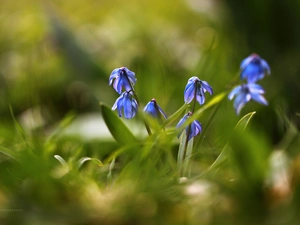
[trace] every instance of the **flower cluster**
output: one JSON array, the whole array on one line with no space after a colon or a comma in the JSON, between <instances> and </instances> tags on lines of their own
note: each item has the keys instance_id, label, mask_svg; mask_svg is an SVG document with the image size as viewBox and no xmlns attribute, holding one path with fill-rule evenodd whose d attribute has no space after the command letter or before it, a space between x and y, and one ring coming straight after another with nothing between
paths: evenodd
<instances>
[{"instance_id":1,"label":"flower cluster","mask_svg":"<svg viewBox=\"0 0 300 225\"><path fill-rule=\"evenodd\" d=\"M198 77L193 76L189 79L184 92L184 100L186 104L190 104L193 100L194 102L192 109L192 112L188 112L179 122L176 127L180 129L185 123L188 118L193 114L195 106L195 101L197 101L200 105L204 104L205 100L205 92L209 92L211 96L213 94L213 90L211 86L205 81L200 80ZM199 134L202 130L202 126L200 122L196 120L194 120L190 125L185 128L186 133L187 137L187 141ZM182 132L181 130L180 135Z\"/></svg>"},{"instance_id":2,"label":"flower cluster","mask_svg":"<svg viewBox=\"0 0 300 225\"><path fill-rule=\"evenodd\" d=\"M136 83L137 80L134 72L130 71L127 67L120 67L122 68L117 68L113 70L109 78L109 85L113 87L117 93L121 94L119 98L115 102L111 110L118 110L119 117L122 117L123 113L126 119L130 119L134 117L138 110L138 101L133 87ZM144 112L156 118L161 118L161 114L164 118L168 118L166 115L157 103L155 99L152 99L146 106L144 109ZM126 90L122 93L123 88Z\"/></svg>"},{"instance_id":3,"label":"flower cluster","mask_svg":"<svg viewBox=\"0 0 300 225\"><path fill-rule=\"evenodd\" d=\"M133 87L136 83L137 80L134 73L125 67L121 67L113 70L109 78L109 85L113 87L117 93L121 94L120 95L115 102L111 110L118 110L118 114L121 118L123 114L126 119L132 119L137 113L139 104ZM183 131L182 126L186 123L187 119L190 118L194 111L196 100L201 106L205 101L205 94L207 91L211 95L213 94L213 90L211 86L205 81L200 80L198 77L194 76L189 79L184 91L184 100L185 104L189 104L194 100L192 110L185 115L179 122L176 127L181 130L180 135ZM160 106L159 106L154 98L144 107L144 112L145 114L157 119L162 122L163 117L166 120L167 116ZM186 133L187 137L187 141L199 134L202 130L202 126L200 122L195 119L192 123L185 128ZM147 124L145 123L148 133L151 134L151 131ZM125 89L123 93L123 89Z\"/></svg>"},{"instance_id":4,"label":"flower cluster","mask_svg":"<svg viewBox=\"0 0 300 225\"><path fill-rule=\"evenodd\" d=\"M257 81L262 79L265 75L265 74L270 75L270 68L267 62L258 55L257 54L253 54L248 57L242 61L240 66L241 72L240 76L241 80L246 80L247 83L236 87L229 93L228 97L231 101L235 97L234 103L234 107L237 114L239 114L244 105L250 101L251 99L259 103L264 105L268 105L268 103L264 97L261 95L265 93L265 91L260 85L256 84Z\"/></svg>"},{"instance_id":5,"label":"flower cluster","mask_svg":"<svg viewBox=\"0 0 300 225\"><path fill-rule=\"evenodd\" d=\"M133 87L135 84L137 80L135 76L135 73L131 71L125 67L121 67L113 70L109 78L109 85L112 85L116 92L122 95L117 99L112 108L112 110L118 109L118 113L121 118L122 116L122 112L124 113L124 117L127 119L131 119L132 118L136 115L138 108L138 102L134 97L135 93ZM124 89L126 90L122 93L123 88Z\"/></svg>"}]
</instances>

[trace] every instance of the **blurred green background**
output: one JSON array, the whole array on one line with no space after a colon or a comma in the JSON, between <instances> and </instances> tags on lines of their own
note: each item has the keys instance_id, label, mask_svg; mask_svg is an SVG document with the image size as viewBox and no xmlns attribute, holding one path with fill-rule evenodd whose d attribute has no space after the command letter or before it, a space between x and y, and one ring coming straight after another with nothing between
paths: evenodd
<instances>
[{"instance_id":1,"label":"blurred green background","mask_svg":"<svg viewBox=\"0 0 300 225\"><path fill-rule=\"evenodd\" d=\"M274 143L282 131L275 122L277 115L273 115L274 109L294 118L299 109L298 103L299 51L299 1L254 1L243 3L232 1L204 1L188 0L171 2L163 1L71 1L17 1L2 1L1 6L0 68L1 82L0 118L3 124L11 120L8 105L11 105L16 115L25 116L31 113L40 114L42 126L53 124L71 110L80 113L98 111L98 102L102 101L112 105L117 96L107 84L109 74L114 68L125 66L136 72L138 80L137 91L142 103L146 104L154 96L169 115L183 104L182 94L188 78L195 75L208 82L213 86L215 93L230 89L234 85L238 83L239 64L242 59L255 52L268 61L272 70L272 76L260 82L265 87L270 106L267 110L257 106L248 108L248 110L262 110L259 124L263 121L263 128L273 132ZM229 104L224 112L227 117L232 117L232 110Z\"/></svg>"},{"instance_id":2,"label":"blurred green background","mask_svg":"<svg viewBox=\"0 0 300 225\"><path fill-rule=\"evenodd\" d=\"M92 199L94 194L105 190L105 185L97 182L105 176L101 170L95 173L92 165L87 166L85 175L75 179L72 174L63 181L57 178L63 176L50 174L57 162L52 155L59 154L74 161L83 156L97 157L102 160L117 147L108 132L101 118L99 102L104 102L112 106L118 95L108 84L109 75L114 68L125 66L135 72L138 80L135 89L143 106L154 97L169 116L183 105L183 90L190 76L197 76L211 85L215 93L228 92L239 83L239 66L241 61L252 53L257 53L268 62L271 68L271 75L260 82L265 89L269 107L250 102L242 111L242 115L254 111L258 111L252 121L253 129L260 140L256 144L264 146L270 150L292 145L287 151L288 157L296 157L298 153L298 143L300 80L300 0L285 1L277 0L254 1L186 0L163 1L159 0L105 0L39 1L35 0L21 1L2 0L0 4L0 143L3 148L8 148L20 153L21 166L10 161L9 157L0 155L0 181L0 203L23 209L27 214L0 214L1 218L12 224L25 216L24 224L38 224L51 218L57 218L55 224L97 224L97 209L111 216L121 215L115 219L102 220L103 224L140 224L147 217L149 225L172 220L172 224L219 223L225 218L228 208L235 208L231 200L222 200L220 207L202 210L203 203L193 209L191 219L180 213L192 200L180 205L176 185L165 194L157 191L168 185L157 180L149 187L139 193L137 198L131 202L126 197L134 195L130 185L124 181L128 187L123 195L121 189L107 194L112 196L107 207L120 203L115 211L94 202L90 204L85 202ZM210 109L200 118L203 125L209 124L209 128L201 138L202 148L198 156L207 167L216 158L227 141L228 133L241 118L234 114L233 103L225 99L219 107ZM55 133L60 126L64 127L72 123L66 133L58 138ZM35 220L34 218L43 207L52 209ZM242 145L237 144L236 149L252 141L252 133ZM299 209L292 204L285 208L284 212ZM251 197L246 198L237 197L243 206ZM235 219L227 219L224 223L235 224ZM198 201L212 201L208 195ZM252 209L257 217L255 207L262 204L255 202ZM165 200L162 205L156 205L160 198ZM32 154L22 153L24 149L30 149ZM146 209L134 208L145 203ZM226 198L220 192L212 188L222 198ZM21 128L16 128L14 116ZM211 214L221 216L211 220ZM78 197L83 189L86 196ZM228 184L226 193L233 190ZM127 207L126 216L121 211ZM138 126L135 133L141 133ZM153 181L149 178L145 185ZM239 192L236 196L245 196ZM48 136L55 138L49 141Z\"/></svg>"}]
</instances>

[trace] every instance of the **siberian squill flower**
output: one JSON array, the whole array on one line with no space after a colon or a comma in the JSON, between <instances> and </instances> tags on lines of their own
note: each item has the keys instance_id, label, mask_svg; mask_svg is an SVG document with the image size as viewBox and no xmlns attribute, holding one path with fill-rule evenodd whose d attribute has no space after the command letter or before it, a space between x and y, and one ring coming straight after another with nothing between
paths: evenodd
<instances>
[{"instance_id":1,"label":"siberian squill flower","mask_svg":"<svg viewBox=\"0 0 300 225\"><path fill-rule=\"evenodd\" d=\"M161 108L157 103L155 99L154 98L144 107L144 111L145 113L150 115L155 118L159 118L161 115L165 118L167 118L167 116Z\"/></svg>"},{"instance_id":2,"label":"siberian squill flower","mask_svg":"<svg viewBox=\"0 0 300 225\"><path fill-rule=\"evenodd\" d=\"M213 90L211 86L205 81L200 80L198 77L197 77L194 76L189 79L184 91L184 100L186 104L189 104L195 97L201 106L205 101L205 94L204 94L206 91L210 93L211 96L213 94Z\"/></svg>"},{"instance_id":3,"label":"siberian squill flower","mask_svg":"<svg viewBox=\"0 0 300 225\"><path fill-rule=\"evenodd\" d=\"M259 80L262 79L267 73L268 75L271 73L270 68L267 62L258 55L254 53L242 61L240 66L241 72L240 77L243 81L245 79L249 83L254 83Z\"/></svg>"},{"instance_id":4,"label":"siberian squill flower","mask_svg":"<svg viewBox=\"0 0 300 225\"><path fill-rule=\"evenodd\" d=\"M251 99L259 103L264 105L268 105L268 103L264 97L261 95L265 93L265 92L263 88L259 85L254 83L250 83L246 84L243 84L234 88L229 94L228 97L231 101L236 95L236 97L234 101L234 107L236 111L237 114L239 114L241 110L247 102L249 102Z\"/></svg>"},{"instance_id":5,"label":"siberian squill flower","mask_svg":"<svg viewBox=\"0 0 300 225\"><path fill-rule=\"evenodd\" d=\"M131 71L127 68L126 67L122 67L113 70L109 78L109 85L113 85L113 87L116 91L117 93L121 94L123 88L127 91L131 91L137 80L135 76L135 73Z\"/></svg>"},{"instance_id":6,"label":"siberian squill flower","mask_svg":"<svg viewBox=\"0 0 300 225\"><path fill-rule=\"evenodd\" d=\"M118 109L119 118L120 117L122 117L122 112L124 113L124 117L127 119L131 119L132 118L136 115L138 108L138 104L136 100L133 97L131 93L133 91L124 91L120 96L115 102L112 108L112 110Z\"/></svg>"},{"instance_id":7,"label":"siberian squill flower","mask_svg":"<svg viewBox=\"0 0 300 225\"><path fill-rule=\"evenodd\" d=\"M188 141L193 137L194 137L200 133L201 131L202 133L202 126L200 122L196 120L195 120L189 125L191 126L187 126L185 129L188 140ZM192 114L192 112L188 112L179 122L176 126L176 128L181 128L182 126L186 121ZM179 135L183 132L181 130L181 133Z\"/></svg>"}]
</instances>

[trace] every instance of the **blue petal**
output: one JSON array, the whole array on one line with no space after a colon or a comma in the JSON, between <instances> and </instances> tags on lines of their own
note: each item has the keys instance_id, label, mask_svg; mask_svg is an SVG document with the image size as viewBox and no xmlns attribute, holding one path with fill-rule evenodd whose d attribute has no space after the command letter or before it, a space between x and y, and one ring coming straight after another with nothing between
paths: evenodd
<instances>
[{"instance_id":1,"label":"blue petal","mask_svg":"<svg viewBox=\"0 0 300 225\"><path fill-rule=\"evenodd\" d=\"M204 89L210 93L211 96L213 94L213 90L211 86L205 81L201 81L201 85Z\"/></svg>"},{"instance_id":2,"label":"blue petal","mask_svg":"<svg viewBox=\"0 0 300 225\"><path fill-rule=\"evenodd\" d=\"M196 99L199 103L200 105L204 104L205 100L205 96L204 92L202 88L199 88L197 91Z\"/></svg>"},{"instance_id":3,"label":"blue petal","mask_svg":"<svg viewBox=\"0 0 300 225\"><path fill-rule=\"evenodd\" d=\"M111 85L114 79L118 77L120 74L120 69L118 68L116 69L114 69L111 74L109 78L109 85Z\"/></svg>"},{"instance_id":4,"label":"blue petal","mask_svg":"<svg viewBox=\"0 0 300 225\"><path fill-rule=\"evenodd\" d=\"M236 111L237 115L238 113L238 116L241 110L247 102L251 99L251 95L245 92L241 92L236 98L234 102L234 107Z\"/></svg>"},{"instance_id":5,"label":"blue petal","mask_svg":"<svg viewBox=\"0 0 300 225\"><path fill-rule=\"evenodd\" d=\"M117 77L112 81L113 87L117 92L117 88L120 78L119 76ZM119 94L120 94L120 93L119 92Z\"/></svg>"},{"instance_id":6,"label":"blue petal","mask_svg":"<svg viewBox=\"0 0 300 225\"><path fill-rule=\"evenodd\" d=\"M200 123L196 120L192 122L190 129L190 134L188 136L188 141L193 137L194 137L199 134L202 130L202 127ZM186 132L188 132L188 128L187 126Z\"/></svg>"},{"instance_id":7,"label":"blue petal","mask_svg":"<svg viewBox=\"0 0 300 225\"><path fill-rule=\"evenodd\" d=\"M167 116L163 110L162 110L160 106L157 105L158 108L160 112L164 117L165 118L167 118Z\"/></svg>"},{"instance_id":8,"label":"blue petal","mask_svg":"<svg viewBox=\"0 0 300 225\"><path fill-rule=\"evenodd\" d=\"M263 59L261 59L261 63L263 67L267 72L268 76L271 72L270 68L267 62Z\"/></svg>"},{"instance_id":9,"label":"blue petal","mask_svg":"<svg viewBox=\"0 0 300 225\"><path fill-rule=\"evenodd\" d=\"M113 85L113 87L119 94L122 92L122 88L124 87L126 91L130 91L132 88L132 87L136 82L135 73L131 71L125 67L121 67L121 68L114 69L111 74L109 80L109 85Z\"/></svg>"},{"instance_id":10,"label":"blue petal","mask_svg":"<svg viewBox=\"0 0 300 225\"><path fill-rule=\"evenodd\" d=\"M257 102L264 105L268 105L268 103L265 98L261 95L260 94L252 93L251 96L252 99Z\"/></svg>"},{"instance_id":11,"label":"blue petal","mask_svg":"<svg viewBox=\"0 0 300 225\"><path fill-rule=\"evenodd\" d=\"M249 83L250 82L253 83L263 78L264 76L264 70L261 65L260 62L254 61L256 62L252 62L242 71L241 75L241 79L247 79Z\"/></svg>"},{"instance_id":12,"label":"blue petal","mask_svg":"<svg viewBox=\"0 0 300 225\"><path fill-rule=\"evenodd\" d=\"M186 114L178 123L176 126L177 129L182 128L182 126L186 121L189 116L189 114ZM178 139L182 133L184 129L181 129L181 131L178 135Z\"/></svg>"},{"instance_id":13,"label":"blue petal","mask_svg":"<svg viewBox=\"0 0 300 225\"><path fill-rule=\"evenodd\" d=\"M161 108L156 102L155 99L153 99L145 106L144 111L144 112L149 114L153 116L154 117L158 117L160 113L161 114L165 117L163 118L167 118L167 116Z\"/></svg>"},{"instance_id":14,"label":"blue petal","mask_svg":"<svg viewBox=\"0 0 300 225\"><path fill-rule=\"evenodd\" d=\"M118 103L117 105L119 106L117 106L118 112L119 117L122 117L122 113L124 106L123 108L123 104L124 98L122 98Z\"/></svg>"},{"instance_id":15,"label":"blue petal","mask_svg":"<svg viewBox=\"0 0 300 225\"><path fill-rule=\"evenodd\" d=\"M129 79L133 86L135 84L137 80L135 76L135 73L129 70L128 68L124 67L124 69Z\"/></svg>"},{"instance_id":16,"label":"blue petal","mask_svg":"<svg viewBox=\"0 0 300 225\"><path fill-rule=\"evenodd\" d=\"M117 93L121 94L122 90L123 82L120 76L116 78L114 82L113 86Z\"/></svg>"},{"instance_id":17,"label":"blue petal","mask_svg":"<svg viewBox=\"0 0 300 225\"><path fill-rule=\"evenodd\" d=\"M127 93L124 98L123 102L124 112L124 117L127 119L131 119L133 116L133 111L131 99L132 101L132 99L129 93Z\"/></svg>"},{"instance_id":18,"label":"blue petal","mask_svg":"<svg viewBox=\"0 0 300 225\"><path fill-rule=\"evenodd\" d=\"M122 95L118 97L115 102L112 108L112 110L114 110L118 107L118 103L120 100L121 98L122 100Z\"/></svg>"},{"instance_id":19,"label":"blue petal","mask_svg":"<svg viewBox=\"0 0 300 225\"><path fill-rule=\"evenodd\" d=\"M253 54L243 60L240 65L241 70L245 70L243 69L248 66L253 59L258 55L255 54Z\"/></svg>"},{"instance_id":20,"label":"blue petal","mask_svg":"<svg viewBox=\"0 0 300 225\"><path fill-rule=\"evenodd\" d=\"M200 79L198 77L194 76L192 77L188 80L188 84L191 83L195 83L196 81L200 81Z\"/></svg>"},{"instance_id":21,"label":"blue petal","mask_svg":"<svg viewBox=\"0 0 300 225\"><path fill-rule=\"evenodd\" d=\"M132 99L132 103L131 101L132 105L132 114L131 118L133 118L136 114L138 107L138 106L135 99Z\"/></svg>"},{"instance_id":22,"label":"blue petal","mask_svg":"<svg viewBox=\"0 0 300 225\"><path fill-rule=\"evenodd\" d=\"M127 78L125 76L127 75L123 75L121 76L122 82L122 87L123 85L126 91L131 91L132 89L132 87L130 83L129 83Z\"/></svg>"},{"instance_id":23,"label":"blue petal","mask_svg":"<svg viewBox=\"0 0 300 225\"><path fill-rule=\"evenodd\" d=\"M186 114L179 122L176 126L176 128L180 128L186 121L188 117L188 114Z\"/></svg>"},{"instance_id":24,"label":"blue petal","mask_svg":"<svg viewBox=\"0 0 300 225\"><path fill-rule=\"evenodd\" d=\"M230 92L228 96L229 100L232 100L236 94L239 94L237 93L241 92L242 88L241 86L238 86L236 87Z\"/></svg>"},{"instance_id":25,"label":"blue petal","mask_svg":"<svg viewBox=\"0 0 300 225\"><path fill-rule=\"evenodd\" d=\"M197 130L197 134L200 132L202 132L202 126L200 122L196 120L192 123L195 125L195 129Z\"/></svg>"},{"instance_id":26,"label":"blue petal","mask_svg":"<svg viewBox=\"0 0 300 225\"><path fill-rule=\"evenodd\" d=\"M196 84L193 82L188 82L185 88L184 93L192 86Z\"/></svg>"},{"instance_id":27,"label":"blue petal","mask_svg":"<svg viewBox=\"0 0 300 225\"><path fill-rule=\"evenodd\" d=\"M271 73L270 68L267 62L259 56L257 54L253 54L251 55L242 61L241 66L240 66L242 71L240 76L242 80L243 79L245 79L249 82L247 83L253 83L261 79L265 76L265 73L269 74Z\"/></svg>"},{"instance_id":28,"label":"blue petal","mask_svg":"<svg viewBox=\"0 0 300 225\"><path fill-rule=\"evenodd\" d=\"M192 84L188 84L186 87L184 94L184 100L186 104L188 104L193 100L195 92L195 83L190 83Z\"/></svg>"},{"instance_id":29,"label":"blue petal","mask_svg":"<svg viewBox=\"0 0 300 225\"><path fill-rule=\"evenodd\" d=\"M157 117L157 113L154 105L154 102L151 101L145 106L144 111L145 112L152 115L153 117Z\"/></svg>"},{"instance_id":30,"label":"blue petal","mask_svg":"<svg viewBox=\"0 0 300 225\"><path fill-rule=\"evenodd\" d=\"M133 116L132 116L133 118L136 114L138 109L138 104L136 100L132 98L132 102L133 112Z\"/></svg>"},{"instance_id":31,"label":"blue petal","mask_svg":"<svg viewBox=\"0 0 300 225\"><path fill-rule=\"evenodd\" d=\"M246 86L248 87L250 93L264 94L265 92L262 86L259 85L254 83L250 83Z\"/></svg>"}]
</instances>

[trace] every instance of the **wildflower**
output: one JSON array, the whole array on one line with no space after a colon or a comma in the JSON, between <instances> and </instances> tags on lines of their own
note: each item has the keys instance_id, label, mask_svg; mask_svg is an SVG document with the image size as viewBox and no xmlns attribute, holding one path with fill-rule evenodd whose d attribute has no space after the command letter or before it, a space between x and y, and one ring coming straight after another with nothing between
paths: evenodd
<instances>
[{"instance_id":1,"label":"wildflower","mask_svg":"<svg viewBox=\"0 0 300 225\"><path fill-rule=\"evenodd\" d=\"M124 116L126 119L130 119L134 117L136 115L138 107L137 101L132 97L131 91L124 91L118 99L117 99L112 108L112 110L118 109L119 118L120 117L122 117L122 110L124 114Z\"/></svg>"},{"instance_id":2,"label":"wildflower","mask_svg":"<svg viewBox=\"0 0 300 225\"><path fill-rule=\"evenodd\" d=\"M131 91L137 80L135 76L135 73L131 71L127 68L126 67L122 67L113 70L109 78L109 85L113 85L113 87L116 91L117 93L121 94L122 90L123 86L124 87L126 91Z\"/></svg>"},{"instance_id":3,"label":"wildflower","mask_svg":"<svg viewBox=\"0 0 300 225\"><path fill-rule=\"evenodd\" d=\"M157 118L162 115L163 115L164 118L167 118L167 116L164 112L156 102L157 101L153 98L144 108L144 112L152 116L153 117Z\"/></svg>"},{"instance_id":4,"label":"wildflower","mask_svg":"<svg viewBox=\"0 0 300 225\"><path fill-rule=\"evenodd\" d=\"M189 104L195 97L201 106L205 101L205 96L204 94L207 90L212 96L213 92L212 87L205 81L200 80L198 77L197 77L194 76L189 79L187 84L185 88L184 95L184 100L186 104Z\"/></svg>"},{"instance_id":5,"label":"wildflower","mask_svg":"<svg viewBox=\"0 0 300 225\"><path fill-rule=\"evenodd\" d=\"M261 95L265 93L264 89L259 85L254 83L250 83L246 84L243 84L234 88L230 93L228 96L229 100L232 100L236 94L236 97L234 101L234 107L235 109L237 114L239 114L244 105L252 99L257 102L264 105L268 105L268 103L264 97Z\"/></svg>"},{"instance_id":6,"label":"wildflower","mask_svg":"<svg viewBox=\"0 0 300 225\"><path fill-rule=\"evenodd\" d=\"M249 82L247 83L254 83L259 80L263 78L266 72L268 75L272 72L270 72L270 68L267 62L258 55L256 54L251 54L251 55L242 61L240 66L241 70L240 78L243 80L244 79L245 79Z\"/></svg>"},{"instance_id":7,"label":"wildflower","mask_svg":"<svg viewBox=\"0 0 300 225\"><path fill-rule=\"evenodd\" d=\"M192 138L199 134L201 131L202 133L202 126L200 122L196 120L194 120L190 125L185 128L188 141ZM192 112L188 112L179 122L176 126L176 128L180 128L192 114ZM179 135L183 132L181 131Z\"/></svg>"}]
</instances>

